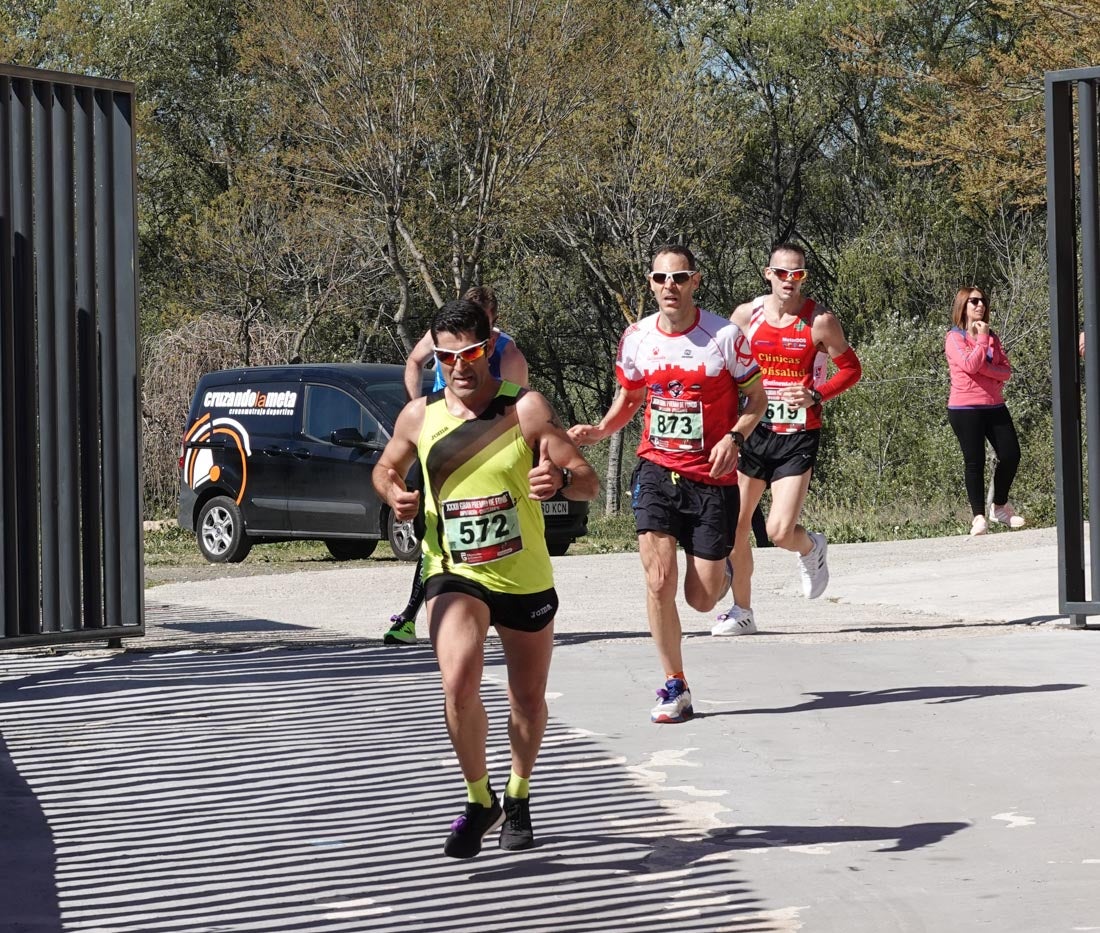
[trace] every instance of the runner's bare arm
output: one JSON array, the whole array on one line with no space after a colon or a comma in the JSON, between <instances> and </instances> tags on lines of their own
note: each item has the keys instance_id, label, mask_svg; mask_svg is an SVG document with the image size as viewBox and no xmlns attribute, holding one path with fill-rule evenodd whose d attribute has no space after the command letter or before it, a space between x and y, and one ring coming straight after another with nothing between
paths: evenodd
<instances>
[{"instance_id":1,"label":"runner's bare arm","mask_svg":"<svg viewBox=\"0 0 1100 933\"><path fill-rule=\"evenodd\" d=\"M407 359L405 368L404 381L407 397L410 401L423 395L422 386L423 369L432 357L434 345L430 329L414 347Z\"/></svg>"},{"instance_id":2,"label":"runner's bare arm","mask_svg":"<svg viewBox=\"0 0 1100 933\"><path fill-rule=\"evenodd\" d=\"M525 394L517 404L517 412L525 439L533 451L538 451L538 461L529 473L531 497L537 500L549 499L559 491L568 499L583 501L595 498L599 490L598 477L564 429L554 410L542 395L533 391Z\"/></svg>"},{"instance_id":3,"label":"runner's bare arm","mask_svg":"<svg viewBox=\"0 0 1100 933\"><path fill-rule=\"evenodd\" d=\"M730 321L739 327L742 331L747 333L747 329L750 322L752 307L752 302L746 302L737 306L730 317Z\"/></svg>"},{"instance_id":4,"label":"runner's bare arm","mask_svg":"<svg viewBox=\"0 0 1100 933\"><path fill-rule=\"evenodd\" d=\"M752 383L738 390L747 399L739 417L729 431L738 432L746 439L757 426L767 407L767 398L762 379L757 377ZM736 470L740 451L730 434L726 434L712 449L708 459L711 466L710 476L719 477Z\"/></svg>"},{"instance_id":5,"label":"runner's bare arm","mask_svg":"<svg viewBox=\"0 0 1100 933\"><path fill-rule=\"evenodd\" d=\"M608 411L597 425L579 424L570 428L568 434L571 440L579 446L593 444L613 434L628 423L645 400L647 388L643 386L636 389L621 388Z\"/></svg>"},{"instance_id":6,"label":"runner's bare arm","mask_svg":"<svg viewBox=\"0 0 1100 933\"><path fill-rule=\"evenodd\" d=\"M528 364L524 355L512 340L502 352L500 363L500 378L526 388L529 378Z\"/></svg>"},{"instance_id":7,"label":"runner's bare arm","mask_svg":"<svg viewBox=\"0 0 1100 933\"><path fill-rule=\"evenodd\" d=\"M419 435L423 422L425 403L423 399L416 399L406 405L397 418L393 435L383 451L372 473L372 482L377 493L390 507L396 517L402 522L415 518L419 508L420 491L407 491L404 479L417 454L416 440Z\"/></svg>"}]
</instances>

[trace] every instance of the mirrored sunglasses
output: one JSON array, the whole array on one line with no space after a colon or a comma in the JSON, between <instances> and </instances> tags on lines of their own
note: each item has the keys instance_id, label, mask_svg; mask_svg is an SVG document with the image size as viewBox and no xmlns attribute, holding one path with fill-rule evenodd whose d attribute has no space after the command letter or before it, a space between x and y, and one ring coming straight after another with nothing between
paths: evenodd
<instances>
[{"instance_id":1,"label":"mirrored sunglasses","mask_svg":"<svg viewBox=\"0 0 1100 933\"><path fill-rule=\"evenodd\" d=\"M788 269L776 267L769 267L778 279L782 281L788 281L799 282L805 279L807 275L807 269L803 268L795 269Z\"/></svg>"},{"instance_id":2,"label":"mirrored sunglasses","mask_svg":"<svg viewBox=\"0 0 1100 933\"><path fill-rule=\"evenodd\" d=\"M468 363L473 362L485 355L489 339L457 350L448 350L433 346L433 352L438 362L443 365L453 366L459 358Z\"/></svg>"}]
</instances>

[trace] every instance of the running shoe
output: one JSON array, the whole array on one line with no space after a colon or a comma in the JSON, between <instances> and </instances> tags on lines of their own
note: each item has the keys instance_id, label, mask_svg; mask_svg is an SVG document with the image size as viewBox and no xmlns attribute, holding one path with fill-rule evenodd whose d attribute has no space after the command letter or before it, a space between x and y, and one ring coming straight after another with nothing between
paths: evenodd
<instances>
[{"instance_id":1,"label":"running shoe","mask_svg":"<svg viewBox=\"0 0 1100 933\"><path fill-rule=\"evenodd\" d=\"M1026 526L1026 520L1021 516L1016 514L1011 504L1007 503L1003 506L992 505L989 518L993 522L1007 525L1010 529L1017 529Z\"/></svg>"},{"instance_id":2,"label":"running shoe","mask_svg":"<svg viewBox=\"0 0 1100 933\"><path fill-rule=\"evenodd\" d=\"M716 623L711 630L712 636L731 636L755 634L757 630L752 609L743 609L734 604L728 610L717 617Z\"/></svg>"},{"instance_id":3,"label":"running shoe","mask_svg":"<svg viewBox=\"0 0 1100 933\"><path fill-rule=\"evenodd\" d=\"M521 850L530 848L534 846L534 839L530 813L530 798L514 798L505 794L503 805L505 819L499 839L499 847L506 850Z\"/></svg>"},{"instance_id":4,"label":"running shoe","mask_svg":"<svg viewBox=\"0 0 1100 933\"><path fill-rule=\"evenodd\" d=\"M974 516L969 534L975 536L985 535L988 531L988 524L984 515L979 514Z\"/></svg>"},{"instance_id":5,"label":"running shoe","mask_svg":"<svg viewBox=\"0 0 1100 933\"><path fill-rule=\"evenodd\" d=\"M405 620L399 615L390 616L391 627L385 634L383 639L384 645L406 645L415 644L417 640L415 625L415 620Z\"/></svg>"},{"instance_id":6,"label":"running shoe","mask_svg":"<svg viewBox=\"0 0 1100 933\"><path fill-rule=\"evenodd\" d=\"M451 831L444 845L444 854L453 858L466 859L475 857L481 850L483 837L503 824L505 816L495 793L490 789L491 804L488 808L478 803L466 802L465 813L452 822Z\"/></svg>"},{"instance_id":7,"label":"running shoe","mask_svg":"<svg viewBox=\"0 0 1100 933\"><path fill-rule=\"evenodd\" d=\"M651 721L655 723L681 723L693 717L693 711L691 694L684 681L678 678L668 679L663 687L656 692L658 701L651 713Z\"/></svg>"},{"instance_id":8,"label":"running shoe","mask_svg":"<svg viewBox=\"0 0 1100 933\"><path fill-rule=\"evenodd\" d=\"M827 554L827 542L824 534L816 532L807 532L813 544L813 549L806 555L799 555L799 562L804 596L812 600L822 595L827 587L829 580L829 573L826 560Z\"/></svg>"}]
</instances>

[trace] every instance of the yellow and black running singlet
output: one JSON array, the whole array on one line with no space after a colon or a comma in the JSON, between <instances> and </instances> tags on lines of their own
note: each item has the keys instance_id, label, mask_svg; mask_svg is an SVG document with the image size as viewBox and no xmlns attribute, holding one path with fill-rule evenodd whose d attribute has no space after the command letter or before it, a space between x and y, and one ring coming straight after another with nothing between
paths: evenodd
<instances>
[{"instance_id":1,"label":"yellow and black running singlet","mask_svg":"<svg viewBox=\"0 0 1100 933\"><path fill-rule=\"evenodd\" d=\"M553 587L552 571L544 536L544 522L541 503L530 498L528 475L535 457L522 435L515 403L527 391L510 382L501 382L497 394L484 413L474 420L462 420L449 413L443 390L428 396L417 448L425 479L424 579L446 571L473 580L494 592L529 595Z\"/></svg>"}]
</instances>

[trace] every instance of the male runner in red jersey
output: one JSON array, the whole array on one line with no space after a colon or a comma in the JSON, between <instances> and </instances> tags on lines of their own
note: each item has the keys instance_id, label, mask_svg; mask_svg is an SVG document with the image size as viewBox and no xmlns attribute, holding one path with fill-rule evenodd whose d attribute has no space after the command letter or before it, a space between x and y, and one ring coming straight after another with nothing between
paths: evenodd
<instances>
[{"instance_id":1,"label":"male runner in red jersey","mask_svg":"<svg viewBox=\"0 0 1100 933\"><path fill-rule=\"evenodd\" d=\"M639 549L646 577L648 622L666 678L650 718L657 723L681 723L693 715L692 701L683 670L681 625L676 605L677 571L676 546L682 545L687 555L684 591L686 602L699 612L709 612L728 590L730 569L727 557L737 516L737 464L739 447L758 423L767 403L757 368L741 331L727 320L697 307L693 297L701 279L692 253L684 246L665 246L655 254L649 278L659 311L628 327L621 338L616 365L619 393L598 425L574 425L568 434L579 445L598 442L626 425L644 402L644 424L631 486ZM739 393L748 397L744 410L739 412Z\"/></svg>"},{"instance_id":2,"label":"male runner in red jersey","mask_svg":"<svg viewBox=\"0 0 1100 933\"><path fill-rule=\"evenodd\" d=\"M820 596L828 585L827 544L824 534L807 531L799 522L819 446L822 404L859 382L862 367L835 315L800 294L807 273L805 251L796 244L784 243L774 247L764 273L772 292L737 307L730 319L749 337L752 353L761 367L768 403L764 418L742 448L739 465L740 513L732 556L734 604L717 618L712 635L752 634L757 631L751 604L752 551L749 542L752 514L766 487L771 484L772 501L767 520L768 536L776 545L798 553L804 595L810 599ZM832 377L825 379L829 359L837 366Z\"/></svg>"}]
</instances>

